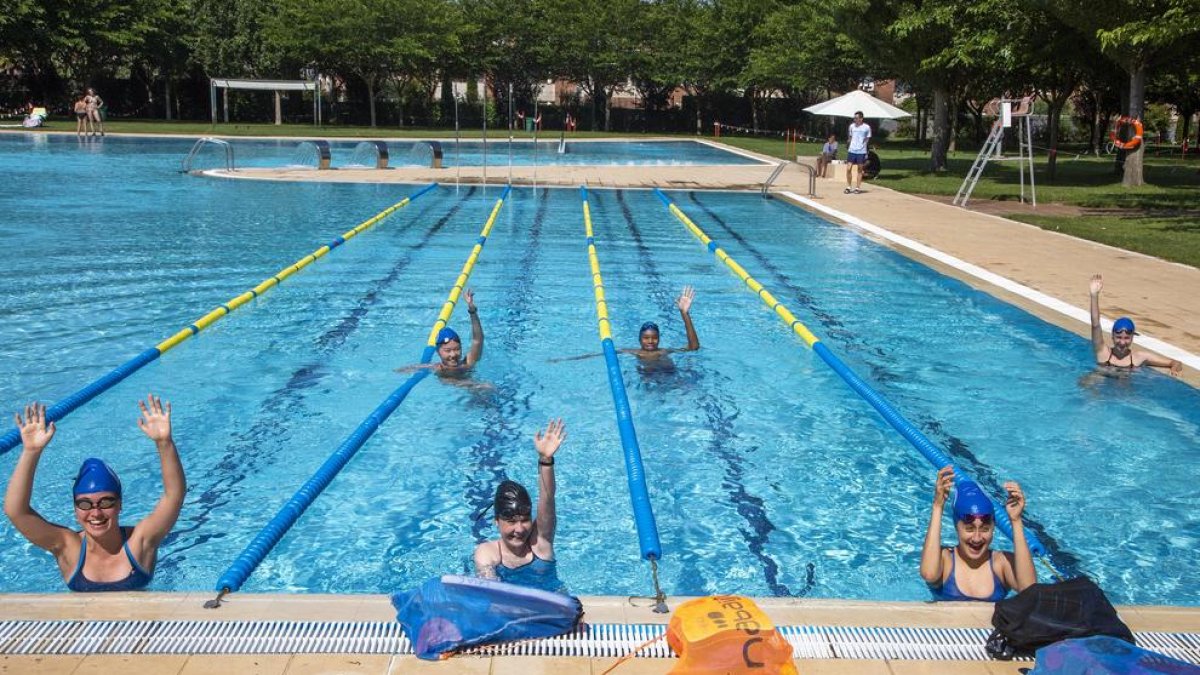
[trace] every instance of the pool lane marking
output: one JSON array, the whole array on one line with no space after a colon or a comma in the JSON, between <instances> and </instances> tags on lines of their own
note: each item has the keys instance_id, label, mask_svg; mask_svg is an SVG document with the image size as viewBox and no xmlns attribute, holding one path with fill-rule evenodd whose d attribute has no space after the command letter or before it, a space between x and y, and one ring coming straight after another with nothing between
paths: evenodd
<instances>
[{"instance_id":1,"label":"pool lane marking","mask_svg":"<svg viewBox=\"0 0 1200 675\"><path fill-rule=\"evenodd\" d=\"M768 307L782 318L845 382L869 404L899 433L936 468L954 464L948 455L935 445L882 396L857 375L827 347L762 285L740 266L660 190L655 190L656 194L672 214L692 232L716 257L727 265ZM995 522L1011 541L1013 536L1011 523L1002 501L995 511ZM1029 549L1034 554L1043 558L1049 553L1033 531L1029 530L1025 534ZM955 466L955 484L961 484L971 479Z\"/></svg>"},{"instance_id":2,"label":"pool lane marking","mask_svg":"<svg viewBox=\"0 0 1200 675\"><path fill-rule=\"evenodd\" d=\"M217 598L206 603L206 607L218 607L224 595L238 590L289 530L364 444L400 405L415 386L430 374L431 369L421 368L412 375L371 412L279 510L243 550L220 577L214 589L218 594ZM420 358L420 364L429 364L436 351L436 337L441 328L445 326L477 261L489 234L511 188L507 185L493 208L445 301L431 330Z\"/></svg>"},{"instance_id":3,"label":"pool lane marking","mask_svg":"<svg viewBox=\"0 0 1200 675\"><path fill-rule=\"evenodd\" d=\"M608 315L607 302L596 249L586 186L580 186L580 193L586 237L586 248L592 280L598 330L605 361L624 456L628 485L643 558L652 562L662 558L662 549L648 491L642 459L623 378L612 338L611 323Z\"/></svg>"},{"instance_id":4,"label":"pool lane marking","mask_svg":"<svg viewBox=\"0 0 1200 675\"><path fill-rule=\"evenodd\" d=\"M431 183L415 193L378 213L335 239L264 280L253 288L223 303L178 332L46 409L47 422L54 422L62 419L76 409L117 384L135 372L243 305L265 293L283 281L354 237L372 227L412 201L437 187L438 183ZM0 454L7 452L20 443L19 430L13 429L0 437Z\"/></svg>"},{"instance_id":5,"label":"pool lane marking","mask_svg":"<svg viewBox=\"0 0 1200 675\"><path fill-rule=\"evenodd\" d=\"M228 500L226 494L249 475L274 462L278 454L286 449L279 446L278 438L288 430L286 416L303 404L305 393L318 385L329 372L324 368L359 326L362 319L379 300L381 293L395 283L414 258L427 251L425 246L460 210L477 188L472 187L435 221L383 277L376 279L371 288L358 301L352 310L315 339L315 359L295 369L283 385L260 403L253 425L233 434L222 457L211 465L216 467L214 480L191 500L185 514L190 525L178 524L172 531L173 537L181 537L198 529L212 511L223 506ZM178 557L168 556L159 559L159 570L169 566ZM413 215L418 221L430 210L426 208Z\"/></svg>"},{"instance_id":6,"label":"pool lane marking","mask_svg":"<svg viewBox=\"0 0 1200 675\"><path fill-rule=\"evenodd\" d=\"M742 478L746 471L742 464L744 458L733 446L738 437L733 428L735 419L741 415L738 405L722 390L718 377L714 385L702 387L695 403L705 413L711 438L704 444L710 454L720 462L727 498L737 516L742 518L746 526L737 528L742 535L748 550L758 561L771 594L777 597L803 597L809 593L814 583L815 565L810 562L802 565L806 582L803 589L795 591L779 580L781 566L767 551L771 532L779 532L780 536L787 537L787 533L779 530L767 514L766 501L748 490ZM637 250L641 266L651 283L651 292L664 308L674 309L674 297L665 284L623 191L615 191L615 199ZM676 320L671 315L663 327ZM603 209L604 201L598 201L597 209ZM697 588L697 580L692 578L693 588ZM692 571L693 576L699 577L699 571ZM698 582L699 587L703 587L703 577ZM720 375L719 370L713 369L714 374Z\"/></svg>"},{"instance_id":7,"label":"pool lane marking","mask_svg":"<svg viewBox=\"0 0 1200 675\"><path fill-rule=\"evenodd\" d=\"M803 311L817 319L825 331L826 339L835 338L846 347L855 348L880 358L881 364L863 363L869 368L872 382L886 382L900 377L891 372L883 362L891 358L885 350L871 345L849 334L840 320L833 314L821 308L813 297L797 285L776 265L743 236L731 227L699 198L696 190L688 190L689 200L748 252L753 255L758 264L771 273L776 281L794 296ZM987 479L979 486L999 495L1002 491L1002 482L995 472L976 456L966 441L946 431L940 421L926 417L917 421L926 434L934 437L947 448L947 455L969 466L978 484L981 477ZM1053 551L1056 566L1060 572L1075 575L1080 566L1079 559L1060 545L1040 523L1027 515L1022 521L1026 528L1032 530L1049 550Z\"/></svg>"},{"instance_id":8,"label":"pool lane marking","mask_svg":"<svg viewBox=\"0 0 1200 675\"><path fill-rule=\"evenodd\" d=\"M951 255L888 230L857 217L831 208L791 192L784 191L779 193L797 202L903 247L935 260L978 279L1090 326L1090 311L1086 310L1024 285ZM1139 344L1160 354L1180 361L1193 369L1200 370L1200 356L1139 331ZM1104 330L1110 333L1113 321L1102 316L1101 323Z\"/></svg>"}]
</instances>

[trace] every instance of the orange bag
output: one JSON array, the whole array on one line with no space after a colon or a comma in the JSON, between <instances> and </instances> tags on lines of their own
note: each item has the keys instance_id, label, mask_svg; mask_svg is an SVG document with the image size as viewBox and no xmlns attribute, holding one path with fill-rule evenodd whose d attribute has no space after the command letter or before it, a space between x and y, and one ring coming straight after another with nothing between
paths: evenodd
<instances>
[{"instance_id":1,"label":"orange bag","mask_svg":"<svg viewBox=\"0 0 1200 675\"><path fill-rule=\"evenodd\" d=\"M749 598L737 596L713 596L692 600L678 606L672 616L667 631L668 644L679 657L679 662L670 672L674 675L707 674L796 675L797 671L792 661L792 647L780 634L763 611Z\"/></svg>"}]
</instances>

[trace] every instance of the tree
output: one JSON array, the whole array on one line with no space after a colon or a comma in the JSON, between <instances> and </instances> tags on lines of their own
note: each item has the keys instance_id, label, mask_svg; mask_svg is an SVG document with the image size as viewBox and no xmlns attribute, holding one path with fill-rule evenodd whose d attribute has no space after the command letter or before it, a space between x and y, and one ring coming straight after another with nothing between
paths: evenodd
<instances>
[{"instance_id":1,"label":"tree","mask_svg":"<svg viewBox=\"0 0 1200 675\"><path fill-rule=\"evenodd\" d=\"M547 20L543 23L546 33L542 43L556 74L577 82L591 100L594 113L603 115L603 130L611 130L611 98L616 89L626 84L633 70L636 36L629 28L636 24L638 11L642 8L640 0L543 0Z\"/></svg>"},{"instance_id":2,"label":"tree","mask_svg":"<svg viewBox=\"0 0 1200 675\"><path fill-rule=\"evenodd\" d=\"M1173 48L1180 47L1193 53L1200 30L1200 0L1041 0L1052 11L1096 41L1101 52L1126 72L1129 80L1124 110L1130 117L1141 118L1144 114L1146 80L1149 69L1169 56ZM1123 186L1134 187L1144 184L1143 162L1144 148L1144 144L1123 155Z\"/></svg>"}]
</instances>

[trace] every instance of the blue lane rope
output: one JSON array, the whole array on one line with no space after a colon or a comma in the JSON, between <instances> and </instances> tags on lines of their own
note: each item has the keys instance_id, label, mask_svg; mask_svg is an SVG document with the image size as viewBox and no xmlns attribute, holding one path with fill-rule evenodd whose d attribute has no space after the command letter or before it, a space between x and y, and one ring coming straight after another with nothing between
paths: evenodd
<instances>
[{"instance_id":1,"label":"blue lane rope","mask_svg":"<svg viewBox=\"0 0 1200 675\"><path fill-rule=\"evenodd\" d=\"M411 376L382 403L348 436L322 465L295 493L260 531L219 578L215 589L219 594L216 599L208 601L205 606L211 608L218 607L225 594L238 591L249 577L307 509L379 427L399 406L415 386L429 375L430 369L420 369ZM420 357L420 364L429 364L436 352L436 335L439 329L446 324L468 279L500 210L511 189L508 185L494 207L444 304Z\"/></svg>"},{"instance_id":2,"label":"blue lane rope","mask_svg":"<svg viewBox=\"0 0 1200 675\"><path fill-rule=\"evenodd\" d=\"M949 456L934 444L909 421L888 401L865 382L818 339L758 282L739 265L660 190L656 188L653 192L681 222L715 255L728 266L777 314L810 346L817 355L841 377L846 384L878 412L887 422L937 469L949 465L954 465L956 485L974 481L952 461ZM995 509L995 522L1011 541L1013 536L1011 520L1002 503ZM1030 551L1037 556L1045 557L1049 552L1031 529L1025 528L1025 535Z\"/></svg>"},{"instance_id":3,"label":"blue lane rope","mask_svg":"<svg viewBox=\"0 0 1200 675\"><path fill-rule=\"evenodd\" d=\"M218 307L201 319L189 325L170 338L150 348L46 409L46 422L58 422L78 408L114 386L186 339L282 281L279 275L289 276L341 245L360 232L374 225L395 211L437 187L438 183L432 183L353 229L336 238L326 245L250 290ZM20 444L20 434L18 429L11 429L0 437L0 454L4 454Z\"/></svg>"},{"instance_id":4,"label":"blue lane rope","mask_svg":"<svg viewBox=\"0 0 1200 675\"><path fill-rule=\"evenodd\" d=\"M611 334L611 323L608 316L603 284L595 245L586 186L580 186L580 193L583 205L587 250L593 282L599 332L624 455L627 478L642 556L648 560L661 559L662 553L658 531L650 500L642 459L621 369Z\"/></svg>"}]
</instances>

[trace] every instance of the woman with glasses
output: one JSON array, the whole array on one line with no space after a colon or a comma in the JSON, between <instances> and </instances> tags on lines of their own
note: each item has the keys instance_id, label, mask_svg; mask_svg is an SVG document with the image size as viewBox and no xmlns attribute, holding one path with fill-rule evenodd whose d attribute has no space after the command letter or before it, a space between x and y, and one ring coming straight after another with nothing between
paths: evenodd
<instances>
[{"instance_id":1,"label":"woman with glasses","mask_svg":"<svg viewBox=\"0 0 1200 675\"><path fill-rule=\"evenodd\" d=\"M1100 322L1099 297L1103 284L1101 274L1095 274L1090 283L1090 304L1091 334L1096 363L1114 368L1131 370L1144 365L1166 368L1172 376L1178 376L1182 371L1182 363L1174 359L1169 359L1138 350L1132 349L1133 337L1137 334L1134 322L1127 317L1118 318L1113 324L1112 333L1112 347L1107 346L1104 341L1103 332Z\"/></svg>"},{"instance_id":2,"label":"woman with glasses","mask_svg":"<svg viewBox=\"0 0 1200 675\"><path fill-rule=\"evenodd\" d=\"M1004 598L1010 590L1020 591L1037 582L1032 556L1026 541L1021 518L1026 503L1020 486L1013 480L1004 484L1008 496L1005 508L1012 522L1014 553L991 551L995 528L993 505L973 481L963 481L956 489L953 511L958 543L952 548L943 548L941 544L941 530L944 505L954 484L954 469L948 465L939 471L935 484L935 493L921 558L920 573L938 600L995 602Z\"/></svg>"},{"instance_id":3,"label":"woman with glasses","mask_svg":"<svg viewBox=\"0 0 1200 675\"><path fill-rule=\"evenodd\" d=\"M136 590L144 588L152 580L159 545L172 528L180 513L186 490L185 476L171 433L171 405L150 394L145 402L138 402L141 413L137 426L155 443L162 468L164 491L153 511L134 527L120 527L119 517L122 506L122 485L115 472L100 459L90 458L83 462L73 486L74 508L78 531L47 521L31 507L30 501L35 472L43 451L56 433L55 423L46 421L45 406L35 403L27 405L23 414L14 415L21 437L23 448L7 489L4 506L5 513L19 532L35 545L53 554L69 589L83 592Z\"/></svg>"}]
</instances>

